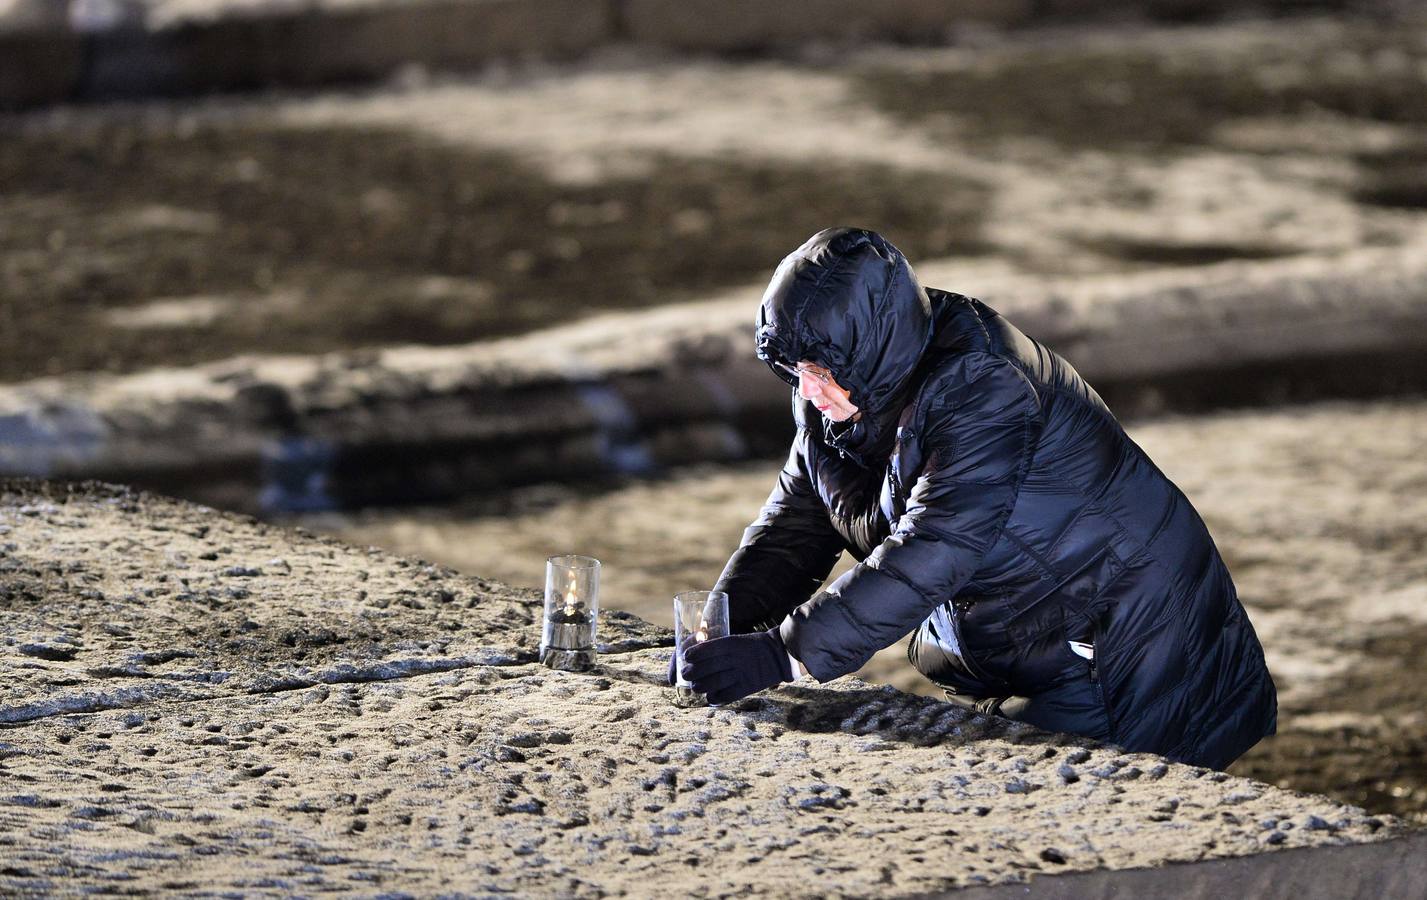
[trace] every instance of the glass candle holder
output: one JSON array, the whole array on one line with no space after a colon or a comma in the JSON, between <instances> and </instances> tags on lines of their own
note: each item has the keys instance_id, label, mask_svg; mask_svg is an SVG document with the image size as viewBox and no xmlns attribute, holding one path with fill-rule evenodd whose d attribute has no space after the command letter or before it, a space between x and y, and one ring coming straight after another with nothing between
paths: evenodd
<instances>
[{"instance_id":1,"label":"glass candle holder","mask_svg":"<svg viewBox=\"0 0 1427 900\"><path fill-rule=\"evenodd\" d=\"M681 707L707 706L708 702L705 695L694 691L691 685L679 674L682 667L684 651L695 644L729 634L728 598L726 593L715 591L688 591L677 594L674 598L675 663L676 681L674 688L674 704Z\"/></svg>"},{"instance_id":2,"label":"glass candle holder","mask_svg":"<svg viewBox=\"0 0 1427 900\"><path fill-rule=\"evenodd\" d=\"M598 604L600 561L591 557L575 555L561 555L547 558L543 629L540 647L540 662L551 668L570 671L584 671L594 667L597 658L595 646Z\"/></svg>"}]
</instances>

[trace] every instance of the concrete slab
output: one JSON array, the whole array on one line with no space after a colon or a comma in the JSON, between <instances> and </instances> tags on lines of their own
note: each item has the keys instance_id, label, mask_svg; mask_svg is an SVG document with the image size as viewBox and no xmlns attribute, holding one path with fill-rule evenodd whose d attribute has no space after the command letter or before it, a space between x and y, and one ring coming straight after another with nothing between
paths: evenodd
<instances>
[{"instance_id":1,"label":"concrete slab","mask_svg":"<svg viewBox=\"0 0 1427 900\"><path fill-rule=\"evenodd\" d=\"M922 895L965 886L1014 884L1048 873L1122 870L1221 858L1273 859L1276 849L1369 844L1405 833L1403 823L1330 800L972 713L958 706L847 678L825 686L795 683L719 709L678 709L661 683L668 650L649 648L667 633L635 621L590 673L558 673L518 658L536 631L514 591L450 573L437 580L460 588L459 601L387 606L392 616L364 618L360 594L430 600L432 570L416 562L362 551L169 500L97 485L71 487L15 482L3 489L0 625L7 644L0 662L9 711L30 703L32 714L0 724L0 832L6 848L0 893L397 891L592 896L650 890L711 896L753 891L792 896ZM197 646L194 658L126 660L135 667L234 665L239 674L207 692L129 694L123 703L77 707L55 702L56 691L87 688L98 677L83 667L119 659L121 641L151 653ZM392 648L435 624L460 609L442 671L400 668L322 683L258 675L312 671L310 651L340 667L353 655L307 639L367 627L372 645ZM228 548L215 563L263 568L264 574L227 578L284 578L303 589L225 597L217 610L156 591L155 555L186 553L205 539ZM220 643L207 619L255 622L245 642ZM298 611L329 612L327 620L293 624L292 641L265 622ZM80 593L125 583L135 590L74 612ZM468 652L477 643L512 649L500 658ZM217 582L202 568L189 581Z\"/></svg>"}]
</instances>

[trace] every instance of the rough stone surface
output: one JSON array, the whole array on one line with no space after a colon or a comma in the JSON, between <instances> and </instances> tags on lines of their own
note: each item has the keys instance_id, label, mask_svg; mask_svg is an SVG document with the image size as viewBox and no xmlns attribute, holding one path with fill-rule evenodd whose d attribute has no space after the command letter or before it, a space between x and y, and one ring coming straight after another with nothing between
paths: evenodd
<instances>
[{"instance_id":1,"label":"rough stone surface","mask_svg":"<svg viewBox=\"0 0 1427 900\"><path fill-rule=\"evenodd\" d=\"M96 486L74 500L61 487L36 492L0 481L0 604L5 626L0 658L12 673L0 683L0 723L23 722L63 712L80 712L293 689L318 684L381 680L479 665L512 665L536 660L540 599L535 593L465 576L440 566L421 564L372 548L366 550L203 507ZM611 611L600 624L599 641L608 648L647 647L667 642L663 633L626 612Z\"/></svg>"},{"instance_id":2,"label":"rough stone surface","mask_svg":"<svg viewBox=\"0 0 1427 900\"><path fill-rule=\"evenodd\" d=\"M589 896L663 888L711 896L758 890L802 897L904 894L1021 881L1036 873L1152 866L1302 847L1374 842L1403 831L1401 822L1337 802L967 712L959 707L846 678L825 686L792 684L723 708L678 710L662 685L668 633L628 617L604 622L606 649L596 672L562 674L529 662L536 597L422 564L122 488L5 482L0 507L0 612L6 724L0 727L0 834L6 845L0 892L179 890L307 892L330 889Z\"/></svg>"},{"instance_id":3,"label":"rough stone surface","mask_svg":"<svg viewBox=\"0 0 1427 900\"><path fill-rule=\"evenodd\" d=\"M1183 492L1206 521L1261 640L1279 693L1279 731L1233 765L1232 771L1289 788L1330 795L1376 812L1394 812L1427 824L1427 720L1420 714L1427 661L1421 651L1427 630L1427 494L1419 489L1427 480L1427 397L1360 402L1339 401L1144 419L1128 424L1128 434ZM782 459L684 468L657 479L629 479L583 493L548 483L453 505L322 514L300 519L310 527L361 545L373 544L514 584L537 584L550 544L578 548L605 561L602 596L607 604L667 625L674 592L712 585L773 484ZM905 640L876 653L858 675L868 681L939 697L942 691L909 665ZM830 577L835 578L854 561L846 554Z\"/></svg>"}]
</instances>

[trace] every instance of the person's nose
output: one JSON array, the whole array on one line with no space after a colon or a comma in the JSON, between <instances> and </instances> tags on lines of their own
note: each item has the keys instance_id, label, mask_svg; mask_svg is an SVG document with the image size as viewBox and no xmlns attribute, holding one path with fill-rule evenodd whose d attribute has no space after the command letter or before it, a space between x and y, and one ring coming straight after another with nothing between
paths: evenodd
<instances>
[{"instance_id":1,"label":"person's nose","mask_svg":"<svg viewBox=\"0 0 1427 900\"><path fill-rule=\"evenodd\" d=\"M820 394L822 386L822 382L818 379L807 373L799 373L799 388L800 394L804 399L811 400L816 399Z\"/></svg>"}]
</instances>

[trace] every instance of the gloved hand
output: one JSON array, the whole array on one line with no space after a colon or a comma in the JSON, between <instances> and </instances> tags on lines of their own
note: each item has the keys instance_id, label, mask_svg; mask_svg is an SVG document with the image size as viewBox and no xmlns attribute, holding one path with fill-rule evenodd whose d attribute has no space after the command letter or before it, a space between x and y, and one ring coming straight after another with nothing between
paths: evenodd
<instances>
[{"instance_id":1,"label":"gloved hand","mask_svg":"<svg viewBox=\"0 0 1427 900\"><path fill-rule=\"evenodd\" d=\"M764 632L732 635L696 644L684 652L683 676L697 692L706 694L711 705L731 702L793 678L789 657L777 627Z\"/></svg>"},{"instance_id":2,"label":"gloved hand","mask_svg":"<svg viewBox=\"0 0 1427 900\"><path fill-rule=\"evenodd\" d=\"M666 684L672 687L676 685L678 654L676 649L671 654L668 666Z\"/></svg>"}]
</instances>

